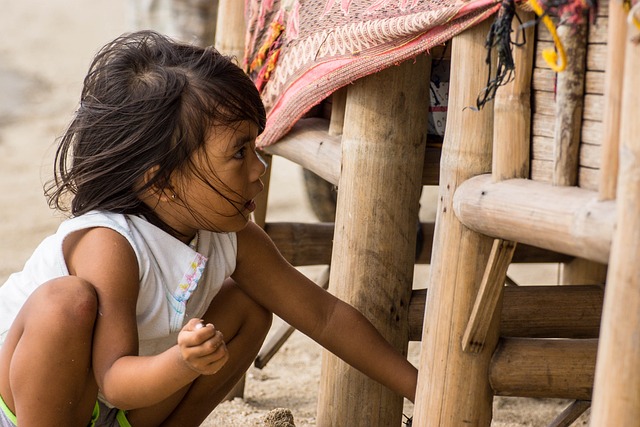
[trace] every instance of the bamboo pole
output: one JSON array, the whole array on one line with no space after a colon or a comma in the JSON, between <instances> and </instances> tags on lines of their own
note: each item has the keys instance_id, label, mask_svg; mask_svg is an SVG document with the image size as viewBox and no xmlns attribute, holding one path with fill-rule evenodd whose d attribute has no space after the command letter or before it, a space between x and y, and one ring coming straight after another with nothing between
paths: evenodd
<instances>
[{"instance_id":1,"label":"bamboo pole","mask_svg":"<svg viewBox=\"0 0 640 427\"><path fill-rule=\"evenodd\" d=\"M570 59L564 72L557 74L557 86L555 108L555 139L554 162L553 184L560 186L577 186L578 168L578 158L582 118L587 40L587 23L574 26L559 26L558 31L559 35L563 41L567 55Z\"/></svg>"},{"instance_id":2,"label":"bamboo pole","mask_svg":"<svg viewBox=\"0 0 640 427\"><path fill-rule=\"evenodd\" d=\"M494 183L489 175L474 177L462 184L455 194L454 207L457 216L465 225L474 231L494 237L512 240L601 263L608 263L612 236L616 226L615 209L616 203L612 201L598 201L596 192L574 187L559 187L535 181L516 179Z\"/></svg>"},{"instance_id":3,"label":"bamboo pole","mask_svg":"<svg viewBox=\"0 0 640 427\"><path fill-rule=\"evenodd\" d=\"M329 120L318 118L306 118L298 121L286 135L276 144L264 148L264 152L283 157L294 162L307 169L334 185L338 185L340 177L342 155L340 141L340 136L331 134L336 131L335 126L330 126ZM422 180L422 185L437 185L439 181L439 168L441 152L441 146L436 144L428 144L425 150L425 158L423 163ZM329 127L334 127L334 131L329 131Z\"/></svg>"},{"instance_id":4,"label":"bamboo pole","mask_svg":"<svg viewBox=\"0 0 640 427\"><path fill-rule=\"evenodd\" d=\"M597 338L599 334L604 288L594 285L562 287L552 285L550 286L534 286L506 287L504 291L504 300L502 313L500 321L500 335L506 337L539 338L567 338L576 339ZM419 289L412 292L409 314L409 335L411 341L420 341L423 329L422 320L424 319L427 289Z\"/></svg>"},{"instance_id":5,"label":"bamboo pole","mask_svg":"<svg viewBox=\"0 0 640 427\"><path fill-rule=\"evenodd\" d=\"M617 198L617 225L612 245L605 297L600 345L598 349L598 361L591 421L591 426L630 426L637 425L640 415L640 341L637 336L638 326L640 322L640 269L637 262L640 257L640 121L637 116L640 109L640 72L640 47L629 39L639 33L633 24L628 24L621 111L619 172Z\"/></svg>"},{"instance_id":6,"label":"bamboo pole","mask_svg":"<svg viewBox=\"0 0 640 427\"><path fill-rule=\"evenodd\" d=\"M529 152L531 120L530 90L533 65L534 42L533 44L534 28L529 26L525 31L523 39L529 42L513 48L513 57L515 68L513 80L497 89L494 107L492 178L496 181L513 178L527 178L529 174ZM491 326L496 324L493 317L499 316L503 290L507 271L516 247L516 242L496 239L493 246L470 318L463 336L462 349L468 352L478 352L483 348ZM520 22L529 21L535 17L532 13L520 12L521 16L511 22L514 33L519 34Z\"/></svg>"},{"instance_id":7,"label":"bamboo pole","mask_svg":"<svg viewBox=\"0 0 640 427\"><path fill-rule=\"evenodd\" d=\"M498 338L496 328L486 337L484 350L477 354L463 353L460 341L468 320L484 267L487 263L493 239L474 232L463 226L453 213L453 195L460 183L472 176L491 171L491 144L493 133L493 119L492 104L477 112L467 107L474 104L477 96L484 88L484 80L476 77L486 72L484 43L490 24L485 21L456 36L452 42L449 106L441 163L438 208L428 288L430 293L425 314L414 419L415 426L452 426L463 425L488 426L491 421L492 401L493 395L488 383L487 373L491 352Z\"/></svg>"},{"instance_id":8,"label":"bamboo pole","mask_svg":"<svg viewBox=\"0 0 640 427\"><path fill-rule=\"evenodd\" d=\"M591 401L583 400L575 400L556 417L548 427L569 427L591 406Z\"/></svg>"},{"instance_id":9,"label":"bamboo pole","mask_svg":"<svg viewBox=\"0 0 640 427\"><path fill-rule=\"evenodd\" d=\"M463 351L477 353L483 349L492 324L495 325L494 318L499 312L507 271L516 247L516 242L499 239L495 239L481 283L478 295L475 300L469 321L463 335L462 342Z\"/></svg>"},{"instance_id":10,"label":"bamboo pole","mask_svg":"<svg viewBox=\"0 0 640 427\"><path fill-rule=\"evenodd\" d=\"M334 223L328 223L268 222L265 227L266 232L274 242L280 252L288 262L295 266L318 265L330 265L331 259L334 231ZM523 244L519 244L516 248L512 261L514 263L554 263L571 261L572 257L567 255ZM416 264L428 264L431 258L434 229L434 222L420 224L424 242L423 248L416 260Z\"/></svg>"},{"instance_id":11,"label":"bamboo pole","mask_svg":"<svg viewBox=\"0 0 640 427\"><path fill-rule=\"evenodd\" d=\"M610 200L615 199L618 173L618 154L620 142L619 130L620 122L624 60L626 28L626 14L621 1L611 0L608 9L609 13L608 26L607 55L604 86L605 102L603 121L603 150L599 188L599 196L601 200Z\"/></svg>"},{"instance_id":12,"label":"bamboo pole","mask_svg":"<svg viewBox=\"0 0 640 427\"><path fill-rule=\"evenodd\" d=\"M524 38L527 42L520 46L513 46L513 58L515 65L514 79L497 90L494 105L494 124L492 174L494 181L499 181L514 178L527 178L529 174L529 154L531 121L531 85L534 57L534 37L535 27L530 26L525 29ZM519 34L520 22L528 22L536 18L533 13L518 11L519 19L513 19L512 28L515 34Z\"/></svg>"},{"instance_id":13,"label":"bamboo pole","mask_svg":"<svg viewBox=\"0 0 640 427\"><path fill-rule=\"evenodd\" d=\"M177 37L183 41L201 46L208 46L213 45L216 33L216 22L218 18L218 1L222 2L223 0L171 0L171 8L173 32L175 32Z\"/></svg>"},{"instance_id":14,"label":"bamboo pole","mask_svg":"<svg viewBox=\"0 0 640 427\"><path fill-rule=\"evenodd\" d=\"M240 67L244 56L245 34L246 25L244 15L244 1L232 0L218 0L218 9L216 27L215 44L215 48L222 53L236 58Z\"/></svg>"},{"instance_id":15,"label":"bamboo pole","mask_svg":"<svg viewBox=\"0 0 640 427\"><path fill-rule=\"evenodd\" d=\"M591 399L598 341L597 339L576 340L572 339L504 338L500 343L492 359L489 373L491 386L496 395L544 398L557 398L587 400ZM620 424L600 424L608 426Z\"/></svg>"},{"instance_id":16,"label":"bamboo pole","mask_svg":"<svg viewBox=\"0 0 640 427\"><path fill-rule=\"evenodd\" d=\"M408 341L407 319L415 256L415 220L417 216L427 129L426 117L428 112L430 58L422 54L413 60L361 79L349 87L342 140L342 171L339 183L334 247L331 265L330 291L362 311L388 340L400 351L406 352ZM402 398L366 377L325 350L323 357L318 407L318 425L327 426L369 425L380 426L399 424L402 416Z\"/></svg>"}]
</instances>

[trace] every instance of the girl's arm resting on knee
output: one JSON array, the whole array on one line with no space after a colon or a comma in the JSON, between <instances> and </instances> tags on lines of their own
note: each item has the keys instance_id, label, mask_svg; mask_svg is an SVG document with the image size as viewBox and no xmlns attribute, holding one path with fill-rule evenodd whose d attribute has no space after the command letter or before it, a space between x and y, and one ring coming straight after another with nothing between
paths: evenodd
<instances>
[{"instance_id":1,"label":"girl's arm resting on knee","mask_svg":"<svg viewBox=\"0 0 640 427\"><path fill-rule=\"evenodd\" d=\"M104 228L95 228L71 234L65 241L63 249L69 272L93 284L97 294L99 305L93 341L93 369L99 387L107 400L120 409L131 409L149 406L167 398L191 382L207 369L206 365L216 356L210 356L217 341L212 337L216 334L211 328L202 328L196 331L193 323L188 324L181 333L182 343L156 356L138 357L138 342L136 312L139 284L137 261L133 250L124 237L112 230ZM204 363L200 357L208 357Z\"/></svg>"},{"instance_id":2,"label":"girl's arm resting on knee","mask_svg":"<svg viewBox=\"0 0 640 427\"><path fill-rule=\"evenodd\" d=\"M413 401L417 382L417 370L401 353L393 348L360 312L348 304L341 301L315 284L285 261L266 234L254 224L250 224L238 234L238 263L233 277L244 290L256 301L319 343L340 358L365 374L407 398Z\"/></svg>"}]
</instances>

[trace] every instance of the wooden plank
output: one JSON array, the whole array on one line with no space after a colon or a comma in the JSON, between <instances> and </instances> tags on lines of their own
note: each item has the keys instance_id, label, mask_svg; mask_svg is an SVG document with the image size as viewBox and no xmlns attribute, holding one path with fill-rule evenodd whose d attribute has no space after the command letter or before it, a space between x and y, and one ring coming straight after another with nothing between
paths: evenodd
<instances>
[{"instance_id":1,"label":"wooden plank","mask_svg":"<svg viewBox=\"0 0 640 427\"><path fill-rule=\"evenodd\" d=\"M602 155L602 146L598 145L582 144L581 143L580 148L579 164L581 166L593 169L597 169L600 167L600 163Z\"/></svg>"},{"instance_id":2,"label":"wooden plank","mask_svg":"<svg viewBox=\"0 0 640 427\"><path fill-rule=\"evenodd\" d=\"M516 246L515 242L495 238L487 265L484 272L479 291L474 303L470 318L462 338L462 348L464 352L479 353L484 347L486 338L491 326L498 307L502 297L507 270L511 262Z\"/></svg>"},{"instance_id":3,"label":"wooden plank","mask_svg":"<svg viewBox=\"0 0 640 427\"><path fill-rule=\"evenodd\" d=\"M519 179L497 182L493 182L488 174L469 179L458 188L454 200L454 207L457 217L470 229L492 237L513 240L602 263L608 263L612 236L615 228L615 203L611 201L598 201L596 192L576 187L559 187L535 181Z\"/></svg>"},{"instance_id":4,"label":"wooden plank","mask_svg":"<svg viewBox=\"0 0 640 427\"><path fill-rule=\"evenodd\" d=\"M591 191L597 191L599 187L600 177L600 170L586 167L580 167L579 169L578 186L583 189Z\"/></svg>"},{"instance_id":5,"label":"wooden plank","mask_svg":"<svg viewBox=\"0 0 640 427\"><path fill-rule=\"evenodd\" d=\"M501 340L492 360L489 374L491 385L496 395L543 398L555 398L589 400L591 399L598 341L594 339L573 340L561 339L506 338Z\"/></svg>"}]
</instances>

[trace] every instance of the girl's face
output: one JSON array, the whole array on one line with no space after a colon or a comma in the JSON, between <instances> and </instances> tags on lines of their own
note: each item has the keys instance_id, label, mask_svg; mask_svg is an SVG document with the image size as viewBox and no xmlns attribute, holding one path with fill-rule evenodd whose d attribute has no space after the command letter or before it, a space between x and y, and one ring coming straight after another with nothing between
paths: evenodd
<instances>
[{"instance_id":1,"label":"girl's face","mask_svg":"<svg viewBox=\"0 0 640 427\"><path fill-rule=\"evenodd\" d=\"M261 178L266 170L266 165L256 151L255 142L259 130L256 125L248 121L242 121L235 127L213 126L204 146L194 154L191 167L182 173L177 173L173 185L175 196L171 195L168 201L175 213L175 222L164 219L169 225L188 237L193 236L199 228L217 232L233 232L241 230L247 223L256 207L254 199L263 189Z\"/></svg>"}]
</instances>

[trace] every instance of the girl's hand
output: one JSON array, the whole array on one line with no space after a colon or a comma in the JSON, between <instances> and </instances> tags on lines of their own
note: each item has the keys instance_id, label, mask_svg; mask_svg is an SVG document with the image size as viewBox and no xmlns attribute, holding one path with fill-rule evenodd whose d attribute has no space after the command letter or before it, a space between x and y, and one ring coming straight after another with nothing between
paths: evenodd
<instances>
[{"instance_id":1,"label":"girl's hand","mask_svg":"<svg viewBox=\"0 0 640 427\"><path fill-rule=\"evenodd\" d=\"M191 319L183 328L178 336L178 344L183 361L189 368L202 375L211 375L217 373L227 362L229 355L221 332L215 329L214 325L210 324L205 325L201 319Z\"/></svg>"}]
</instances>

